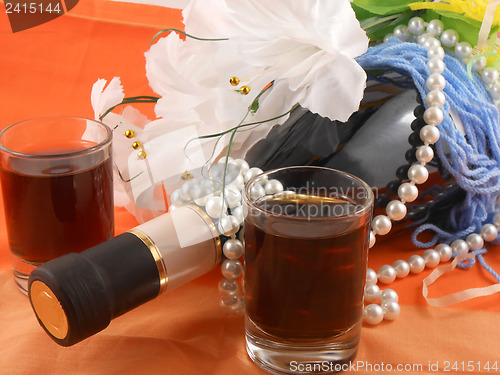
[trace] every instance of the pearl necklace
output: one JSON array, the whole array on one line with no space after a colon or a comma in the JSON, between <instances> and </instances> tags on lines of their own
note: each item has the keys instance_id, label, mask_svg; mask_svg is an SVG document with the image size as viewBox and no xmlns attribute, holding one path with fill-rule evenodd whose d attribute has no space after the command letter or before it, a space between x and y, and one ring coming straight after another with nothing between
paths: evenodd
<instances>
[{"instance_id":1,"label":"pearl necklace","mask_svg":"<svg viewBox=\"0 0 500 375\"><path fill-rule=\"evenodd\" d=\"M443 120L442 108L446 100L443 90L446 84L445 78L441 74L445 69L443 45L449 48L455 48L455 54L467 62L472 57L472 48L468 42L459 42L458 33L452 29L443 31L444 26L441 20L432 20L427 25L421 17L415 17L409 20L408 26L398 25L394 30L394 34L386 37L384 43L392 36L406 42L415 37L417 43L427 49L429 75L426 84L430 91L425 98L429 106L424 113L425 126L420 130L420 138L425 144L417 148L416 155L418 164L413 164L408 171L409 182L403 183L398 190L399 200L392 200L386 207L386 215L379 215L373 218L369 244L369 249L375 245L377 235L387 235L392 228L392 221L402 220L407 214L406 202L413 202L418 196L417 185L425 183L430 175L425 165L433 159L434 153L431 146L439 140L440 133L437 127ZM493 217L493 224L483 224L480 234L474 233L469 235L466 240L458 239L449 244L439 244L433 249L425 250L422 255L411 255L408 260L397 260L392 265L382 265L376 273L372 268L367 270L364 294L365 302L370 303L364 308L363 317L366 322L373 325L380 323L383 319L392 320L399 316L400 310L398 293L391 289L380 290L376 283L390 284L397 278L405 278L409 273L418 274L426 268L435 268L441 262L447 262L453 257L483 248L485 241L492 241L497 238L500 225L500 212ZM483 56L473 62L472 70L478 73L490 92L491 97L495 100L500 100L499 73L495 68L486 68L487 59ZM379 300L381 305L373 303Z\"/></svg>"}]
</instances>

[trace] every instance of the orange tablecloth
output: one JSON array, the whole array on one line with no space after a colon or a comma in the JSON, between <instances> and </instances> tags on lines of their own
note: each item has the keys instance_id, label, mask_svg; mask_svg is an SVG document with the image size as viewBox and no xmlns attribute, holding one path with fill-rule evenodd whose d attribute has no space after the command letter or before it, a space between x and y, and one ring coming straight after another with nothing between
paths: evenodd
<instances>
[{"instance_id":1,"label":"orange tablecloth","mask_svg":"<svg viewBox=\"0 0 500 375\"><path fill-rule=\"evenodd\" d=\"M60 347L50 340L38 325L26 297L18 291L11 276L4 218L0 218L0 374L137 374L265 374L248 359L245 349L243 320L241 316L228 316L219 311L217 285L220 275L218 269L117 319L103 332L71 348ZM4 127L18 120L45 115L74 115L93 116L90 104L90 88L97 78L121 77L128 96L151 94L145 75L143 54L148 48L152 36L162 28L180 26L180 13L162 8L107 2L99 0L82 0L71 12L55 20L35 28L13 34L8 23L4 5L0 4L0 126ZM424 374L442 373L446 368L456 374L500 372L492 368L495 363L500 367L500 311L499 294L445 308L433 308L426 304L421 293L423 279L430 271L422 272L390 285L400 294L401 315L395 322L384 322L376 327L364 327L357 361L364 365L351 373L367 374L375 373ZM439 296L466 288L490 285L495 280L477 265L467 271L457 270L441 278L431 290L431 296ZM406 232L400 232L380 240L370 254L369 264L373 269L401 258L406 259L416 251L410 243ZM122 209L116 209L116 232L120 233L136 225L135 219ZM500 247L489 246L486 259L495 269L500 270ZM398 364L410 366L396 372ZM488 361L490 372L483 369ZM388 371L387 364L392 365L393 371Z\"/></svg>"}]
</instances>

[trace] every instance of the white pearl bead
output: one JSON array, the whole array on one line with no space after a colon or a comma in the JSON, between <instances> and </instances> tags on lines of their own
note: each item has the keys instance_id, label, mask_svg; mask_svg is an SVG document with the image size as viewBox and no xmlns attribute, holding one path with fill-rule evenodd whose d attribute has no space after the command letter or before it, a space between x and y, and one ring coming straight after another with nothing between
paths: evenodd
<instances>
[{"instance_id":1,"label":"white pearl bead","mask_svg":"<svg viewBox=\"0 0 500 375\"><path fill-rule=\"evenodd\" d=\"M489 90L491 96L493 100L500 100L500 83L494 83Z\"/></svg>"},{"instance_id":2,"label":"white pearl bead","mask_svg":"<svg viewBox=\"0 0 500 375\"><path fill-rule=\"evenodd\" d=\"M227 185L235 188L240 191L242 190L245 182L244 181L244 177L240 174L238 174L234 180L230 181Z\"/></svg>"},{"instance_id":3,"label":"white pearl bead","mask_svg":"<svg viewBox=\"0 0 500 375\"><path fill-rule=\"evenodd\" d=\"M402 260L397 260L392 265L396 271L397 277L398 278L402 278L407 277L410 271L410 267L408 263L406 261Z\"/></svg>"},{"instance_id":4,"label":"white pearl bead","mask_svg":"<svg viewBox=\"0 0 500 375\"><path fill-rule=\"evenodd\" d=\"M481 250L484 246L484 240L481 235L475 233L471 233L466 239L466 241L469 247L470 251Z\"/></svg>"},{"instance_id":5,"label":"white pearl bead","mask_svg":"<svg viewBox=\"0 0 500 375\"><path fill-rule=\"evenodd\" d=\"M232 163L236 165L240 170L240 174L243 176L250 168L248 163L243 159L237 159L232 162Z\"/></svg>"},{"instance_id":6,"label":"white pearl bead","mask_svg":"<svg viewBox=\"0 0 500 375\"><path fill-rule=\"evenodd\" d=\"M425 261L425 263L426 267L431 268L435 268L440 262L440 255L437 251L432 249L429 249L424 251L422 256Z\"/></svg>"},{"instance_id":7,"label":"white pearl bead","mask_svg":"<svg viewBox=\"0 0 500 375\"><path fill-rule=\"evenodd\" d=\"M499 212L495 214L492 220L492 224L493 224L498 228L496 229L500 229L500 212Z\"/></svg>"},{"instance_id":8,"label":"white pearl bead","mask_svg":"<svg viewBox=\"0 0 500 375\"><path fill-rule=\"evenodd\" d=\"M389 320L393 320L397 318L400 314L400 305L395 301L386 301L381 304L381 307L383 311L384 315L384 319Z\"/></svg>"},{"instance_id":9,"label":"white pearl bead","mask_svg":"<svg viewBox=\"0 0 500 375\"><path fill-rule=\"evenodd\" d=\"M492 67L486 67L481 73L481 78L484 83L488 86L493 84L497 82L499 78L499 73L497 69Z\"/></svg>"},{"instance_id":10,"label":"white pearl bead","mask_svg":"<svg viewBox=\"0 0 500 375\"><path fill-rule=\"evenodd\" d=\"M445 64L442 58L441 58L437 56L430 58L426 65L430 73L436 73L441 74L444 72L445 68Z\"/></svg>"},{"instance_id":11,"label":"white pearl bead","mask_svg":"<svg viewBox=\"0 0 500 375\"><path fill-rule=\"evenodd\" d=\"M263 186L263 188L268 181L268 176L266 175L261 175L261 176L256 178L255 181L255 183Z\"/></svg>"},{"instance_id":12,"label":"white pearl bead","mask_svg":"<svg viewBox=\"0 0 500 375\"><path fill-rule=\"evenodd\" d=\"M431 59L436 57L442 59L444 59L445 55L445 52L443 48L442 48L440 44L439 46L433 46L428 49L427 54L428 58Z\"/></svg>"},{"instance_id":13,"label":"white pearl bead","mask_svg":"<svg viewBox=\"0 0 500 375\"><path fill-rule=\"evenodd\" d=\"M378 286L375 284L371 283L367 283L364 288L364 301L368 303L374 302L378 300L380 294L380 290Z\"/></svg>"},{"instance_id":14,"label":"white pearl bead","mask_svg":"<svg viewBox=\"0 0 500 375\"><path fill-rule=\"evenodd\" d=\"M199 183L191 188L191 194L193 201L196 201L198 199L203 198L207 193Z\"/></svg>"},{"instance_id":15,"label":"white pearl bead","mask_svg":"<svg viewBox=\"0 0 500 375\"><path fill-rule=\"evenodd\" d=\"M431 106L424 111L424 120L427 124L432 125L440 125L443 120L444 116L442 110L437 106Z\"/></svg>"},{"instance_id":16,"label":"white pearl bead","mask_svg":"<svg viewBox=\"0 0 500 375\"><path fill-rule=\"evenodd\" d=\"M218 285L218 289L221 294L224 295L234 295L238 293L239 287L238 283L236 280L223 278L224 279L221 279Z\"/></svg>"},{"instance_id":17,"label":"white pearl bead","mask_svg":"<svg viewBox=\"0 0 500 375\"><path fill-rule=\"evenodd\" d=\"M243 256L244 252L244 248L243 244L240 240L234 239L230 239L225 242L225 243L223 247L223 252L225 256L229 259L238 259Z\"/></svg>"},{"instance_id":18,"label":"white pearl bead","mask_svg":"<svg viewBox=\"0 0 500 375\"><path fill-rule=\"evenodd\" d=\"M383 215L378 215L372 219L372 229L375 234L381 235L385 235L389 233L392 227L392 224L390 220L387 216Z\"/></svg>"},{"instance_id":19,"label":"white pearl bead","mask_svg":"<svg viewBox=\"0 0 500 375\"><path fill-rule=\"evenodd\" d=\"M224 277L228 279L235 279L241 276L243 269L241 262L237 260L231 260L229 259L224 261L221 267L221 271Z\"/></svg>"},{"instance_id":20,"label":"white pearl bead","mask_svg":"<svg viewBox=\"0 0 500 375\"><path fill-rule=\"evenodd\" d=\"M434 156L434 152L432 148L430 146L422 145L424 146L419 146L416 151L416 157L419 162L424 163L428 163L432 160Z\"/></svg>"},{"instance_id":21,"label":"white pearl bead","mask_svg":"<svg viewBox=\"0 0 500 375\"><path fill-rule=\"evenodd\" d=\"M414 185L410 183L406 182L402 184L401 184L398 189L398 195L401 200L405 202L413 202L418 196L418 188Z\"/></svg>"},{"instance_id":22,"label":"white pearl bead","mask_svg":"<svg viewBox=\"0 0 500 375\"><path fill-rule=\"evenodd\" d=\"M413 34L418 36L425 32L425 21L420 17L414 17L409 20L408 25L408 30Z\"/></svg>"},{"instance_id":23,"label":"white pearl bead","mask_svg":"<svg viewBox=\"0 0 500 375\"><path fill-rule=\"evenodd\" d=\"M376 238L374 233L371 231L370 230L369 239L369 247L370 249L374 246L376 242Z\"/></svg>"},{"instance_id":24,"label":"white pearl bead","mask_svg":"<svg viewBox=\"0 0 500 375\"><path fill-rule=\"evenodd\" d=\"M446 100L445 96L443 92L439 90L431 90L426 96L426 101L429 106L435 106L439 107L444 105Z\"/></svg>"},{"instance_id":25,"label":"white pearl bead","mask_svg":"<svg viewBox=\"0 0 500 375\"><path fill-rule=\"evenodd\" d=\"M226 213L227 207L226 203L224 202L223 201L222 197L216 196L208 199L205 206L205 210L208 215L213 218L217 218L224 215Z\"/></svg>"},{"instance_id":26,"label":"white pearl bead","mask_svg":"<svg viewBox=\"0 0 500 375\"><path fill-rule=\"evenodd\" d=\"M178 189L173 192L172 193L170 197L172 203L177 206L181 206L185 201L182 196L181 190L179 189Z\"/></svg>"},{"instance_id":27,"label":"white pearl bead","mask_svg":"<svg viewBox=\"0 0 500 375\"><path fill-rule=\"evenodd\" d=\"M448 29L443 32L441 36L441 43L446 47L450 48L456 45L459 39L459 35L457 31L453 29Z\"/></svg>"},{"instance_id":28,"label":"white pearl bead","mask_svg":"<svg viewBox=\"0 0 500 375\"><path fill-rule=\"evenodd\" d=\"M472 65L472 69L474 72L478 72L485 68L487 64L487 60L486 57L482 56L480 58L474 61Z\"/></svg>"},{"instance_id":29,"label":"white pearl bead","mask_svg":"<svg viewBox=\"0 0 500 375\"><path fill-rule=\"evenodd\" d=\"M440 20L434 19L436 20L431 20L427 26L426 30L427 32L428 33L436 37L440 35L443 31L444 29L444 25L442 21Z\"/></svg>"},{"instance_id":30,"label":"white pearl bead","mask_svg":"<svg viewBox=\"0 0 500 375\"><path fill-rule=\"evenodd\" d=\"M242 205L237 207L231 210L231 212L232 216L236 218L240 226L243 223L244 219L244 214Z\"/></svg>"},{"instance_id":31,"label":"white pearl bead","mask_svg":"<svg viewBox=\"0 0 500 375\"><path fill-rule=\"evenodd\" d=\"M457 239L450 244L450 246L452 249L452 251L453 255L457 255L464 254L468 253L469 249L469 247L466 241L459 239Z\"/></svg>"},{"instance_id":32,"label":"white pearl bead","mask_svg":"<svg viewBox=\"0 0 500 375\"><path fill-rule=\"evenodd\" d=\"M384 265L379 268L379 269L377 273L378 279L381 283L388 284L392 283L396 278L397 274L395 269L392 266L388 265Z\"/></svg>"},{"instance_id":33,"label":"white pearl bead","mask_svg":"<svg viewBox=\"0 0 500 375\"><path fill-rule=\"evenodd\" d=\"M208 179L203 179L200 184L201 187L203 192L206 194L210 194L214 193L212 186L213 183L214 182ZM230 184L232 181L228 183Z\"/></svg>"},{"instance_id":34,"label":"white pearl bead","mask_svg":"<svg viewBox=\"0 0 500 375\"><path fill-rule=\"evenodd\" d=\"M434 38L433 36L429 36L423 43L422 46L428 50L429 50L434 47L440 47L441 45L441 44L438 39Z\"/></svg>"},{"instance_id":35,"label":"white pearl bead","mask_svg":"<svg viewBox=\"0 0 500 375\"><path fill-rule=\"evenodd\" d=\"M472 46L467 42L461 42L456 45L455 50L455 55L458 57L462 59L466 59L470 57L472 53Z\"/></svg>"},{"instance_id":36,"label":"white pearl bead","mask_svg":"<svg viewBox=\"0 0 500 375\"><path fill-rule=\"evenodd\" d=\"M452 249L449 245L445 244L438 244L435 248L436 252L437 251L440 256L440 261L442 262L446 262L451 259L452 255Z\"/></svg>"},{"instance_id":37,"label":"white pearl bead","mask_svg":"<svg viewBox=\"0 0 500 375\"><path fill-rule=\"evenodd\" d=\"M241 194L235 187L229 186L225 189L225 197L229 208L234 208L241 205L242 201L241 202L242 196Z\"/></svg>"},{"instance_id":38,"label":"white pearl bead","mask_svg":"<svg viewBox=\"0 0 500 375\"><path fill-rule=\"evenodd\" d=\"M429 90L437 89L440 90L444 90L446 83L444 76L439 73L433 73L426 79L426 84Z\"/></svg>"},{"instance_id":39,"label":"white pearl bead","mask_svg":"<svg viewBox=\"0 0 500 375\"><path fill-rule=\"evenodd\" d=\"M242 300L239 296L235 295L229 295L227 296L223 296L221 299L220 305L223 311L227 313L231 313L240 312L242 309L244 305Z\"/></svg>"},{"instance_id":40,"label":"white pearl bead","mask_svg":"<svg viewBox=\"0 0 500 375\"><path fill-rule=\"evenodd\" d=\"M417 38L417 43L422 46L423 46L426 41L430 38L433 38L433 36L428 33L421 33Z\"/></svg>"},{"instance_id":41,"label":"white pearl bead","mask_svg":"<svg viewBox=\"0 0 500 375\"><path fill-rule=\"evenodd\" d=\"M381 303L389 301L399 302L399 298L398 293L391 289L386 289L382 291L381 292L379 298Z\"/></svg>"},{"instance_id":42,"label":"white pearl bead","mask_svg":"<svg viewBox=\"0 0 500 375\"><path fill-rule=\"evenodd\" d=\"M429 177L429 173L426 167L422 165L418 164L414 164L409 168L408 173L408 178L416 184L421 184L427 181L428 177Z\"/></svg>"},{"instance_id":43,"label":"white pearl bead","mask_svg":"<svg viewBox=\"0 0 500 375\"><path fill-rule=\"evenodd\" d=\"M413 255L408 259L408 263L410 267L410 271L415 274L417 274L423 271L425 267L425 261L421 256L417 255Z\"/></svg>"},{"instance_id":44,"label":"white pearl bead","mask_svg":"<svg viewBox=\"0 0 500 375\"><path fill-rule=\"evenodd\" d=\"M247 182L254 177L263 173L263 172L260 168L254 167L252 168L251 168L245 173L244 177L244 181Z\"/></svg>"},{"instance_id":45,"label":"white pearl bead","mask_svg":"<svg viewBox=\"0 0 500 375\"><path fill-rule=\"evenodd\" d=\"M373 269L369 268L367 268L366 275L366 280L365 280L367 284L376 284L378 280L377 274L376 273Z\"/></svg>"},{"instance_id":46,"label":"white pearl bead","mask_svg":"<svg viewBox=\"0 0 500 375\"><path fill-rule=\"evenodd\" d=\"M365 321L369 324L374 325L378 324L383 320L384 316L384 312L381 306L377 304L370 304L365 307L365 308L363 312L363 317Z\"/></svg>"},{"instance_id":47,"label":"white pearl bead","mask_svg":"<svg viewBox=\"0 0 500 375\"><path fill-rule=\"evenodd\" d=\"M265 188L258 184L255 184L251 186L249 192L250 198L255 201L266 195Z\"/></svg>"},{"instance_id":48,"label":"white pearl bead","mask_svg":"<svg viewBox=\"0 0 500 375\"><path fill-rule=\"evenodd\" d=\"M484 224L481 230L481 235L484 240L490 242L494 241L497 238L498 234L498 229L492 224Z\"/></svg>"},{"instance_id":49,"label":"white pearl bead","mask_svg":"<svg viewBox=\"0 0 500 375\"><path fill-rule=\"evenodd\" d=\"M235 217L231 215L226 215L228 216L223 216L219 221L218 225L218 229L221 234L226 236L230 236L237 233L240 228L240 225L238 221Z\"/></svg>"},{"instance_id":50,"label":"white pearl bead","mask_svg":"<svg viewBox=\"0 0 500 375\"><path fill-rule=\"evenodd\" d=\"M422 141L427 145L434 144L439 140L440 136L440 132L438 128L436 126L432 125L426 125L421 129L419 134Z\"/></svg>"},{"instance_id":51,"label":"white pearl bead","mask_svg":"<svg viewBox=\"0 0 500 375\"><path fill-rule=\"evenodd\" d=\"M281 192L284 190L283 186L280 181L279 181L275 179L271 179L273 180L269 180L265 185L265 193L269 195L273 195Z\"/></svg>"},{"instance_id":52,"label":"white pearl bead","mask_svg":"<svg viewBox=\"0 0 500 375\"><path fill-rule=\"evenodd\" d=\"M383 40L384 43L387 43L390 38L394 36L392 35L394 34L390 33L386 35Z\"/></svg>"},{"instance_id":53,"label":"white pearl bead","mask_svg":"<svg viewBox=\"0 0 500 375\"><path fill-rule=\"evenodd\" d=\"M410 38L410 34L406 25L399 25L397 26L396 26L393 32L394 37L398 38L399 39L404 42L408 41Z\"/></svg>"},{"instance_id":54,"label":"white pearl bead","mask_svg":"<svg viewBox=\"0 0 500 375\"><path fill-rule=\"evenodd\" d=\"M398 200L392 200L386 207L386 212L388 217L393 220L397 221L401 220L405 217L407 213L407 209L405 204Z\"/></svg>"},{"instance_id":55,"label":"white pearl bead","mask_svg":"<svg viewBox=\"0 0 500 375\"><path fill-rule=\"evenodd\" d=\"M199 189L196 188L200 188L199 190L201 193L201 188L198 183L194 180L189 180L183 184L180 190L183 198L186 201L190 201L194 198L193 193Z\"/></svg>"}]
</instances>

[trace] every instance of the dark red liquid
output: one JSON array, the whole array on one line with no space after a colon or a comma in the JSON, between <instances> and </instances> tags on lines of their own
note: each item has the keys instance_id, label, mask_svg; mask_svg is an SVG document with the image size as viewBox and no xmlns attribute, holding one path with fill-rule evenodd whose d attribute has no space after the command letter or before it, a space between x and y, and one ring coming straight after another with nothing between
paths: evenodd
<instances>
[{"instance_id":1,"label":"dark red liquid","mask_svg":"<svg viewBox=\"0 0 500 375\"><path fill-rule=\"evenodd\" d=\"M245 281L246 307L249 318L260 328L267 333L284 339L326 339L345 332L360 320L362 312L363 292L366 268L367 252L368 218L363 224L352 230L331 237L313 238L315 233L309 233L307 238L280 236L266 232L246 221L245 226L246 253L245 258ZM316 212L318 217L322 217L322 213L337 211L325 209L325 204L321 205L323 210L313 207L316 203L304 203L308 209L299 212ZM267 200L266 210L273 211L273 206L283 206L283 201L274 202ZM350 203L339 203L345 206Z\"/></svg>"},{"instance_id":2,"label":"dark red liquid","mask_svg":"<svg viewBox=\"0 0 500 375\"><path fill-rule=\"evenodd\" d=\"M10 248L13 254L28 262L36 264L42 263L70 252L79 252L113 237L113 194L111 157L90 169L71 172L76 169L74 165L60 163L32 174L26 173L29 169L25 160L13 160L17 163L0 169L1 180ZM16 172L21 162L23 173Z\"/></svg>"}]
</instances>

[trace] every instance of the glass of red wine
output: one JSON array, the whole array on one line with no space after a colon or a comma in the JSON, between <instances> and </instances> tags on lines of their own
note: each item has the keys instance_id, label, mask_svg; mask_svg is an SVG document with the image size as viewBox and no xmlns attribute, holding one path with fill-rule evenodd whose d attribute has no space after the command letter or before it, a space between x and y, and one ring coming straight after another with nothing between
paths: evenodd
<instances>
[{"instance_id":1,"label":"glass of red wine","mask_svg":"<svg viewBox=\"0 0 500 375\"><path fill-rule=\"evenodd\" d=\"M74 117L46 117L22 121L7 127L0 132L0 174L8 239L11 254L14 277L22 291L26 291L28 275L36 266L70 252L79 252L111 238L114 232L112 167L111 143L113 133L106 125L90 119Z\"/></svg>"},{"instance_id":2,"label":"glass of red wine","mask_svg":"<svg viewBox=\"0 0 500 375\"><path fill-rule=\"evenodd\" d=\"M366 273L370 223L374 199L372 189L359 178L344 172L322 167L297 166L273 170L257 176L247 183L244 190L245 231L245 306L247 351L250 357L265 370L279 374L291 374L303 371L328 374L338 372L356 356L360 336L363 306L363 292Z\"/></svg>"}]
</instances>

